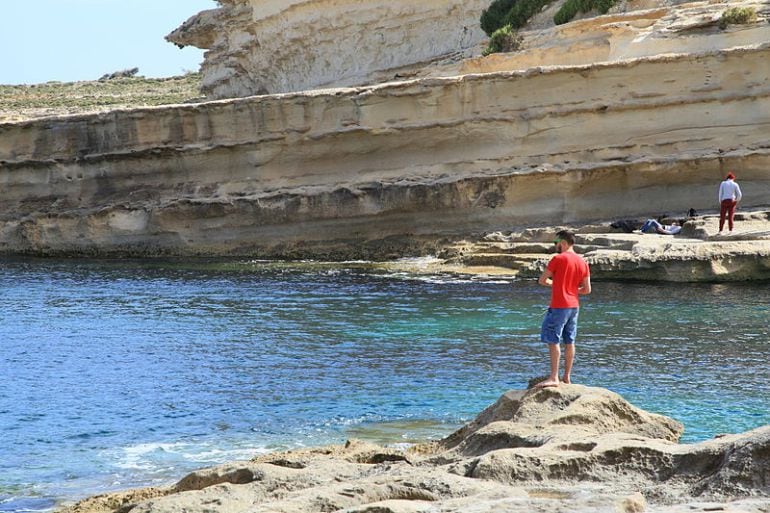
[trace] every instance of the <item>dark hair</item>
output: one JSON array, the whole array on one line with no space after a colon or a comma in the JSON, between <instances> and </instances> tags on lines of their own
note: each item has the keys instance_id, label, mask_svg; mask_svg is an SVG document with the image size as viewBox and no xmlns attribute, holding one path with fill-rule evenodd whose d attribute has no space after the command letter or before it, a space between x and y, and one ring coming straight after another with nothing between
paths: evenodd
<instances>
[{"instance_id":1,"label":"dark hair","mask_svg":"<svg viewBox=\"0 0 770 513\"><path fill-rule=\"evenodd\" d=\"M557 238L567 242L572 247L575 243L575 237L574 233L568 230L563 230L561 231L560 231L556 234Z\"/></svg>"}]
</instances>

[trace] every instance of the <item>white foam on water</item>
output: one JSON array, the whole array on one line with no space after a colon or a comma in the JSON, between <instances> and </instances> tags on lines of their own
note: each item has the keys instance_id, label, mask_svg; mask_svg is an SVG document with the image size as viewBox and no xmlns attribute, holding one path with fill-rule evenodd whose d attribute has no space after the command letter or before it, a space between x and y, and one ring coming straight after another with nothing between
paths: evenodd
<instances>
[{"instance_id":1,"label":"white foam on water","mask_svg":"<svg viewBox=\"0 0 770 513\"><path fill-rule=\"evenodd\" d=\"M123 470L136 471L141 474L153 474L180 466L186 467L211 465L233 460L245 460L269 451L265 445L239 444L228 446L221 446L208 441L201 442L145 443L119 448L109 451L103 455L115 468Z\"/></svg>"},{"instance_id":2,"label":"white foam on water","mask_svg":"<svg viewBox=\"0 0 770 513\"><path fill-rule=\"evenodd\" d=\"M212 448L208 450L204 450L198 453L192 453L184 454L183 457L189 461L201 462L216 461L224 461L247 460L261 454L266 454L271 451L263 446L258 447L236 448L230 449Z\"/></svg>"},{"instance_id":3,"label":"white foam on water","mask_svg":"<svg viewBox=\"0 0 770 513\"><path fill-rule=\"evenodd\" d=\"M489 284L508 284L513 283L516 279L504 279L496 276L492 277L484 275L476 275L470 276L450 274L422 274L415 272L400 271L381 274L377 274L377 276L393 279L407 280L433 284L449 284L456 285L480 283Z\"/></svg>"},{"instance_id":4,"label":"white foam on water","mask_svg":"<svg viewBox=\"0 0 770 513\"><path fill-rule=\"evenodd\" d=\"M0 497L0 512L27 513L45 513L55 511L55 504L50 500L31 497Z\"/></svg>"},{"instance_id":5,"label":"white foam on water","mask_svg":"<svg viewBox=\"0 0 770 513\"><path fill-rule=\"evenodd\" d=\"M151 470L157 466L155 463L163 453L170 454L176 453L183 444L175 443L145 443L116 449L116 450L123 453L122 457L118 454L115 466L122 469L135 470Z\"/></svg>"}]
</instances>

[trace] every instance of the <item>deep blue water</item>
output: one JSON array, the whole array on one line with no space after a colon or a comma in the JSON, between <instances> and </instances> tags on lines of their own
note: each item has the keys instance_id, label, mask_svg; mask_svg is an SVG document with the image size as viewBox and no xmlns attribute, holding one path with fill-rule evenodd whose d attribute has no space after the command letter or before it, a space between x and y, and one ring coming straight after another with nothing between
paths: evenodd
<instances>
[{"instance_id":1,"label":"deep blue water","mask_svg":"<svg viewBox=\"0 0 770 513\"><path fill-rule=\"evenodd\" d=\"M20 260L0 262L0 512L46 510L58 502L117 488L167 483L196 468L275 449L338 442L355 435L389 443L444 436L487 406L508 388L525 388L528 378L546 373L548 356L537 335L549 292L532 282L466 281L449 278L417 279L359 268L295 267L255 263L207 264ZM638 406L676 418L686 425L686 443L770 424L770 384L767 379L768 321L767 284L681 285L596 283L594 293L582 305L574 381L613 389Z\"/></svg>"}]
</instances>

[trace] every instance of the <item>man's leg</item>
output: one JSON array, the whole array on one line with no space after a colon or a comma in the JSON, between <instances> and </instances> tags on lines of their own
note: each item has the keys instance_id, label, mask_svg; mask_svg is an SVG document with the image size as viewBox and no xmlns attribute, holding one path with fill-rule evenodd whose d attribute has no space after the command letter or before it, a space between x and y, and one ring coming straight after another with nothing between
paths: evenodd
<instances>
[{"instance_id":1,"label":"man's leg","mask_svg":"<svg viewBox=\"0 0 770 513\"><path fill-rule=\"evenodd\" d=\"M720 204L720 214L719 229L720 233L723 230L727 213L728 209L727 203L727 200L723 200Z\"/></svg>"},{"instance_id":2,"label":"man's leg","mask_svg":"<svg viewBox=\"0 0 770 513\"><path fill-rule=\"evenodd\" d=\"M558 374L560 362L560 343L549 343L548 345L549 349L550 363L551 368L549 377L547 381L542 383L542 386L559 386L559 381Z\"/></svg>"},{"instance_id":3,"label":"man's leg","mask_svg":"<svg viewBox=\"0 0 770 513\"><path fill-rule=\"evenodd\" d=\"M737 202L735 201L731 201L729 205L728 214L729 226L729 230L733 232L734 222L734 218Z\"/></svg>"},{"instance_id":4,"label":"man's leg","mask_svg":"<svg viewBox=\"0 0 770 513\"><path fill-rule=\"evenodd\" d=\"M564 372L562 382L566 384L571 384L571 372L573 365L575 353L575 348L574 344L565 344L565 355Z\"/></svg>"},{"instance_id":5,"label":"man's leg","mask_svg":"<svg viewBox=\"0 0 770 513\"><path fill-rule=\"evenodd\" d=\"M577 308L573 310L566 323L563 332L563 339L565 346L565 357L564 372L562 380L565 384L571 384L571 373L573 365L575 353L575 342L577 334L577 326L579 314L579 310Z\"/></svg>"},{"instance_id":6,"label":"man's leg","mask_svg":"<svg viewBox=\"0 0 770 513\"><path fill-rule=\"evenodd\" d=\"M548 343L551 370L548 379L536 384L534 388L556 387L560 385L558 374L560 359L560 343Z\"/></svg>"},{"instance_id":7,"label":"man's leg","mask_svg":"<svg viewBox=\"0 0 770 513\"><path fill-rule=\"evenodd\" d=\"M541 341L547 344L549 349L550 365L551 370L548 379L537 384L536 387L540 388L545 387L554 387L559 385L558 373L560 360L560 351L559 342L563 328L563 314L562 309L557 309L549 308L545 316L541 329Z\"/></svg>"}]
</instances>

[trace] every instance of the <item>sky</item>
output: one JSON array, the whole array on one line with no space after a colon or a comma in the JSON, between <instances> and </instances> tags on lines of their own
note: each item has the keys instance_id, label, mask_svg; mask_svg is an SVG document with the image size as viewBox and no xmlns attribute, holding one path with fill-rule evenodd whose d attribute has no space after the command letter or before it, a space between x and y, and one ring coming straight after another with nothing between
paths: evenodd
<instances>
[{"instance_id":1,"label":"sky","mask_svg":"<svg viewBox=\"0 0 770 513\"><path fill-rule=\"evenodd\" d=\"M68 81L95 80L108 73L138 67L140 76L163 77L179 75L189 71L197 71L203 58L203 50L190 47L181 50L174 45L165 41L164 37L197 12L217 7L214 0L0 0L0 84L28 84L52 81Z\"/></svg>"}]
</instances>

